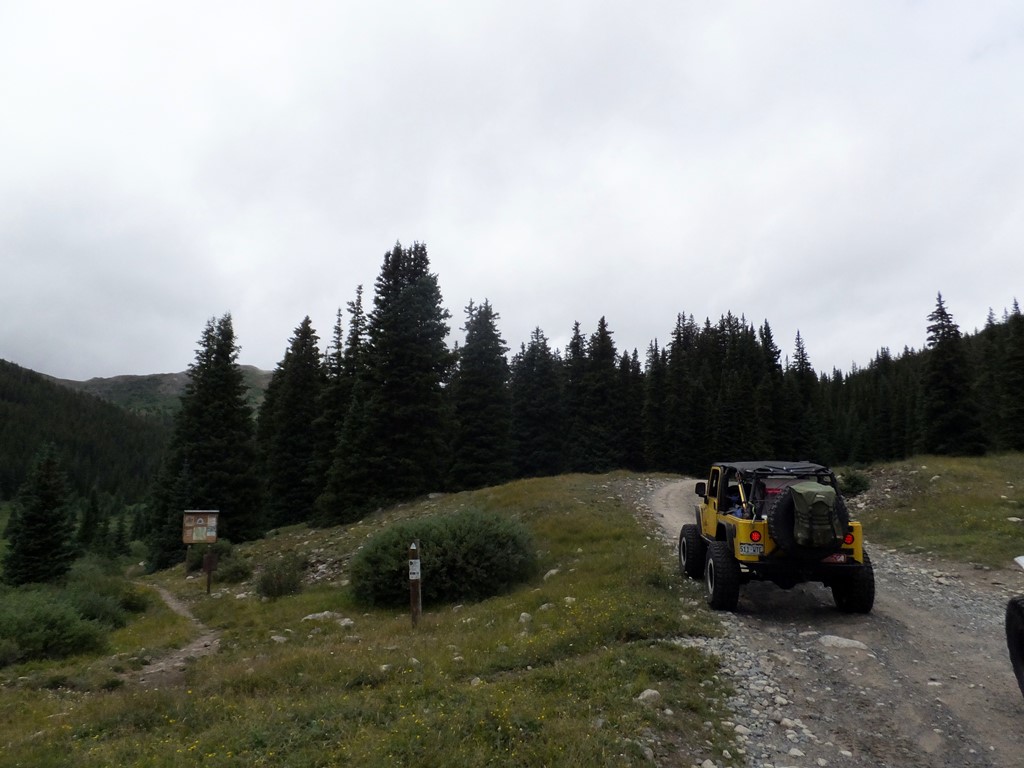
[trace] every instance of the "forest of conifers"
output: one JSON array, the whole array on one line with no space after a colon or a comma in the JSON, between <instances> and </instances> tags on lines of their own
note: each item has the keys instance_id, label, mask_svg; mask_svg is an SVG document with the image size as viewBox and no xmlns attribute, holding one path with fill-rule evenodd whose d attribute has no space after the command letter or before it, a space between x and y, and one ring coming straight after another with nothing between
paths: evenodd
<instances>
[{"instance_id":1,"label":"forest of conifers","mask_svg":"<svg viewBox=\"0 0 1024 768\"><path fill-rule=\"evenodd\" d=\"M933 313L922 320L929 340L924 350L880 351L867 366L847 372L816 373L798 334L792 355L784 357L767 321L758 327L729 313L714 323L679 313L669 339L640 353L617 350L604 317L588 332L577 323L566 349L554 351L540 328L510 358L499 328L500 315L487 301L464 308L463 335L453 351L448 343L452 318L445 308L423 244L389 250L376 282L372 307L364 312L362 288L338 317L324 351L308 316L297 326L256 414L246 399L230 315L209 321L157 477L153 478L144 533L164 563L180 554L180 514L186 508L221 508L225 535L240 542L269 528L304 521L323 524L351 521L380 506L430 492L484 487L519 477L623 469L700 474L711 459L788 458L843 464L898 459L917 453L971 454L1024 448L1024 322L1017 304L974 334L962 335L939 295ZM150 470L127 454L153 456L148 447L124 444L125 455L106 459L122 466L119 492L127 493ZM82 422L76 437L84 454L99 456L102 431ZM5 417L0 429L2 451L17 450ZM10 413L6 390L0 389L0 407Z\"/></svg>"}]
</instances>

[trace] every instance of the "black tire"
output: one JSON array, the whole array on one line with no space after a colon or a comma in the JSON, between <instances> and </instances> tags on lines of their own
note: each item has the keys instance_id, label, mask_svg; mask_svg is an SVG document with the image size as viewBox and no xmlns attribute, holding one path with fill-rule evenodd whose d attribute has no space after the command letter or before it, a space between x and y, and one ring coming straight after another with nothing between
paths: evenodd
<instances>
[{"instance_id":1,"label":"black tire","mask_svg":"<svg viewBox=\"0 0 1024 768\"><path fill-rule=\"evenodd\" d=\"M1010 600L1007 605L1005 623L1007 643L1010 658L1017 681L1023 695L1024 693L1024 596L1018 596Z\"/></svg>"},{"instance_id":2,"label":"black tire","mask_svg":"<svg viewBox=\"0 0 1024 768\"><path fill-rule=\"evenodd\" d=\"M678 556L681 575L695 579L700 579L704 572L707 548L707 544L701 535L698 527L694 524L684 524L680 532L678 547Z\"/></svg>"},{"instance_id":3,"label":"black tire","mask_svg":"<svg viewBox=\"0 0 1024 768\"><path fill-rule=\"evenodd\" d=\"M828 554L831 550L808 550L797 543L794 532L795 514L795 506L790 488L784 488L768 506L766 514L769 534L776 545L782 552L793 553L802 550L808 552L812 552L814 556L821 554ZM844 532L849 524L850 518L848 509L842 496L837 493L835 501L835 513ZM840 548L838 543L831 551Z\"/></svg>"},{"instance_id":4,"label":"black tire","mask_svg":"<svg viewBox=\"0 0 1024 768\"><path fill-rule=\"evenodd\" d=\"M851 573L831 582L831 588L837 608L843 613L870 613L873 607L875 595L875 582L872 564L866 551L864 555L863 567L856 570Z\"/></svg>"},{"instance_id":5,"label":"black tire","mask_svg":"<svg viewBox=\"0 0 1024 768\"><path fill-rule=\"evenodd\" d=\"M727 543L722 541L713 541L708 543L704 574L707 604L713 609L718 610L735 611L738 601L741 575L738 561L734 557Z\"/></svg>"}]
</instances>

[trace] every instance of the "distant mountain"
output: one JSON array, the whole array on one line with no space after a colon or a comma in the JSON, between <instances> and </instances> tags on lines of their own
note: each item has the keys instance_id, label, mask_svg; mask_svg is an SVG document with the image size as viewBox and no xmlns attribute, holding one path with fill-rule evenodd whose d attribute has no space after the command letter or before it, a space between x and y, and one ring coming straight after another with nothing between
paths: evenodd
<instances>
[{"instance_id":1,"label":"distant mountain","mask_svg":"<svg viewBox=\"0 0 1024 768\"><path fill-rule=\"evenodd\" d=\"M86 381L53 379L61 385L93 395L137 414L154 416L168 422L180 406L180 398L189 380L187 372L175 373L138 375L125 375L106 378L93 378ZM249 392L249 401L255 408L261 404L273 373L251 366L241 366Z\"/></svg>"},{"instance_id":2,"label":"distant mountain","mask_svg":"<svg viewBox=\"0 0 1024 768\"><path fill-rule=\"evenodd\" d=\"M82 496L93 489L120 496L128 503L144 499L170 436L169 419L143 416L88 393L66 386L54 379L0 359L0 499L11 497L22 484L35 457L43 445L53 443L73 489Z\"/></svg>"}]
</instances>

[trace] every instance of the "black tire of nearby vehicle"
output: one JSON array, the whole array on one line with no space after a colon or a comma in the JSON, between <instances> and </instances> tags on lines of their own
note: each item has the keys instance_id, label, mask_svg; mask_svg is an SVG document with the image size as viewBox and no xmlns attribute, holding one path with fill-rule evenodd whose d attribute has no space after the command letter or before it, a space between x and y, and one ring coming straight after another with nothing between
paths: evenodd
<instances>
[{"instance_id":1,"label":"black tire of nearby vehicle","mask_svg":"<svg viewBox=\"0 0 1024 768\"><path fill-rule=\"evenodd\" d=\"M678 547L679 566L681 574L689 578L700 579L704 572L707 548L707 544L701 535L698 526L694 524L684 524L680 532Z\"/></svg>"},{"instance_id":2,"label":"black tire of nearby vehicle","mask_svg":"<svg viewBox=\"0 0 1024 768\"><path fill-rule=\"evenodd\" d=\"M708 542L704 575L707 603L712 609L734 611L738 602L740 583L740 570L739 563L734 557L727 542L719 541Z\"/></svg>"},{"instance_id":3,"label":"black tire of nearby vehicle","mask_svg":"<svg viewBox=\"0 0 1024 768\"><path fill-rule=\"evenodd\" d=\"M871 613L875 597L875 582L873 568L869 555L865 551L864 556L863 567L856 570L851 573L831 582L831 588L837 608L843 613Z\"/></svg>"},{"instance_id":4,"label":"black tire of nearby vehicle","mask_svg":"<svg viewBox=\"0 0 1024 768\"><path fill-rule=\"evenodd\" d=\"M1018 596L1010 600L1007 605L1005 623L1007 644L1014 673L1022 693L1024 695L1024 596Z\"/></svg>"},{"instance_id":5,"label":"black tire of nearby vehicle","mask_svg":"<svg viewBox=\"0 0 1024 768\"><path fill-rule=\"evenodd\" d=\"M796 541L794 532L795 512L795 507L791 492L787 487L770 503L766 514L769 534L776 545L781 551L791 553L803 549ZM842 496L837 493L835 501L835 512L844 531L849 524L850 518L848 509Z\"/></svg>"}]
</instances>

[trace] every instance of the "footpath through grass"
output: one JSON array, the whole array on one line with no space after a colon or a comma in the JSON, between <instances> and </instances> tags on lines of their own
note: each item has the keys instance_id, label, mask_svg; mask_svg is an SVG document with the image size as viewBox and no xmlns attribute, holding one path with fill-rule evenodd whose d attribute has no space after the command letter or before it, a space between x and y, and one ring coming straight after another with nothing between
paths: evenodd
<instances>
[{"instance_id":1,"label":"footpath through grass","mask_svg":"<svg viewBox=\"0 0 1024 768\"><path fill-rule=\"evenodd\" d=\"M1024 473L1024 453L1011 453L978 458L925 456L891 464L872 467L869 471L873 486L871 497L878 500L856 514L863 523L867 540L911 552L930 553L949 559L996 568L1013 568L1013 558L1024 553ZM892 491L887 495L880 492L886 487Z\"/></svg>"},{"instance_id":2,"label":"footpath through grass","mask_svg":"<svg viewBox=\"0 0 1024 768\"><path fill-rule=\"evenodd\" d=\"M673 636L716 633L718 625L703 606L698 587L679 578L669 549L639 523L623 490L643 487L638 476L618 474L531 480L395 508L354 525L321 530L294 529L238 549L256 565L285 551L343 565L366 538L396 519L453 511L467 505L519 518L530 528L540 555L541 577L509 594L474 604L428 608L416 629L405 612L365 609L353 604L348 586L320 584L294 596L265 603L249 595L251 585L213 588L220 597L207 597L200 580L184 581L180 569L154 577L188 603L199 620L222 631L221 652L192 663L178 685L153 690L136 682L146 656L160 656L163 637L183 645L192 625L158 606L116 636L118 655L40 667L3 670L0 679L0 764L7 766L341 766L616 766L649 764L645 749L682 764L696 764L733 746L717 726L726 713L715 662L698 651L671 643ZM303 618L324 611L335 611L355 624ZM636 699L647 688L660 692L660 702L646 705Z\"/></svg>"}]
</instances>

